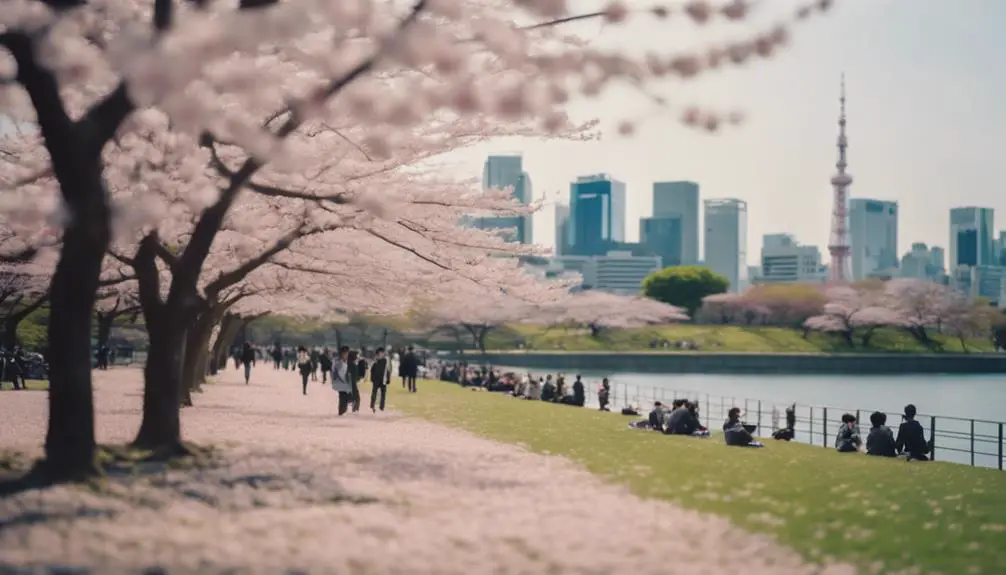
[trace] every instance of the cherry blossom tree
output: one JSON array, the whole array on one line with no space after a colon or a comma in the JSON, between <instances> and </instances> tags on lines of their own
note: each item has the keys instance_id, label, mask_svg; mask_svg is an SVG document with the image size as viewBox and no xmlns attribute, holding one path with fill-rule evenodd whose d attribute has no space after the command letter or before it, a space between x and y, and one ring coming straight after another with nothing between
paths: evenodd
<instances>
[{"instance_id":1,"label":"cherry blossom tree","mask_svg":"<svg viewBox=\"0 0 1006 575\"><path fill-rule=\"evenodd\" d=\"M991 306L985 301L979 298L970 298L958 292L949 291L940 307L940 314L941 325L945 332L959 340L963 353L969 353L968 340L973 339L985 339L994 340L994 332L1005 324L1002 310Z\"/></svg>"},{"instance_id":2,"label":"cherry blossom tree","mask_svg":"<svg viewBox=\"0 0 1006 575\"><path fill-rule=\"evenodd\" d=\"M741 293L731 293L717 294L704 298L697 319L713 323L741 323L746 324L763 323L767 325L790 327L800 327L809 318L820 314L826 301L824 287L811 284L769 284L754 286Z\"/></svg>"},{"instance_id":3,"label":"cherry blossom tree","mask_svg":"<svg viewBox=\"0 0 1006 575\"><path fill-rule=\"evenodd\" d=\"M871 338L880 327L899 326L903 324L902 315L893 307L894 303L882 285L878 286L870 284L858 286L834 286L825 290L828 301L821 314L807 319L804 325L808 329L839 334L851 348L855 345L854 336L858 334L861 346L868 347Z\"/></svg>"},{"instance_id":4,"label":"cherry blossom tree","mask_svg":"<svg viewBox=\"0 0 1006 575\"><path fill-rule=\"evenodd\" d=\"M596 290L588 290L574 293L553 303L541 306L534 321L539 322L543 320L550 325L579 325L589 329L592 337L597 337L604 329L637 327L647 325L657 325L689 320L683 309L648 298L640 296L629 296Z\"/></svg>"},{"instance_id":5,"label":"cherry blossom tree","mask_svg":"<svg viewBox=\"0 0 1006 575\"><path fill-rule=\"evenodd\" d=\"M696 314L696 320L701 322L727 324L740 322L747 304L743 294L726 292L703 297L702 305Z\"/></svg>"},{"instance_id":6,"label":"cherry blossom tree","mask_svg":"<svg viewBox=\"0 0 1006 575\"><path fill-rule=\"evenodd\" d=\"M17 330L21 322L48 302L49 269L42 261L30 261L26 262L0 264L0 313L2 317L3 338L2 343L3 347L10 349L18 345Z\"/></svg>"},{"instance_id":7,"label":"cherry blossom tree","mask_svg":"<svg viewBox=\"0 0 1006 575\"><path fill-rule=\"evenodd\" d=\"M437 300L423 313L425 322L439 329L452 329L460 337L460 330L464 330L471 338L473 344L479 351L486 352L486 338L492 330L509 323L515 323L536 319L541 308L558 305L569 296L569 291L573 284L571 280L548 280L531 275L520 269L513 269L514 260L503 260L497 259L491 262L490 271L482 282L466 278L459 278L442 287Z\"/></svg>"},{"instance_id":8,"label":"cherry blossom tree","mask_svg":"<svg viewBox=\"0 0 1006 575\"><path fill-rule=\"evenodd\" d=\"M153 166L136 186L138 205L146 205L143 189L157 169L188 195L187 204L201 204L184 239L162 236L160 226L147 226L134 253L119 253L136 271L153 351L145 373L150 389L138 443L178 446L177 417L160 407L177 391L185 329L205 308L200 290L210 253L244 194L251 190L266 197L317 204L321 211L349 203L372 213L380 208L344 191L350 177L342 170L329 182L296 144L298 136L327 122L338 127L351 120L360 138L346 136L367 156L392 157L403 148L395 142L420 124L487 116L498 122L526 121L547 133L569 126L562 110L574 87L589 96L620 82L643 87L667 76L690 78L705 70L772 55L789 37L784 24L744 41L689 54L630 56L569 41L551 31L554 24L593 17L621 25L631 12L620 1L595 14L571 14L565 2L442 1L420 0L402 14L398 3L361 0L317 3L241 0L237 10L221 3L125 0L102 2L39 0L11 0L0 15L0 44L14 61L0 67L0 82L17 121L27 118L38 124L37 146L48 165L25 189L48 178L57 189L62 232L61 255L51 282L50 344L55 358L50 389L50 424L46 444L48 472L60 478L94 471L94 439L89 371L91 313L99 290L102 262L114 232L108 155L132 128L129 121L137 110L156 109L171 119L171 135L196 139L217 171L218 186L191 185L206 175L193 170L172 173L158 165L161 155L143 159ZM306 215L241 265L217 277L213 288L228 289L302 236L322 233L327 224ZM682 12L699 24L719 15L731 21L746 17L748 3L735 0L718 9L703 1L689 2ZM685 109L682 121L714 130L730 118L698 109ZM288 174L309 174L310 184L293 190L268 173L273 166ZM820 0L795 12L799 20L832 3ZM647 13L664 19L672 10L660 6ZM170 283L160 290L161 266L169 271ZM630 134L633 125L625 122L618 131Z\"/></svg>"},{"instance_id":9,"label":"cherry blossom tree","mask_svg":"<svg viewBox=\"0 0 1006 575\"><path fill-rule=\"evenodd\" d=\"M902 317L902 324L922 345L932 345L934 341L929 337L928 328L942 329L948 316L959 312L962 308L960 300L961 296L947 286L928 281L916 279L894 279L886 283L886 290L892 299L894 307Z\"/></svg>"},{"instance_id":10,"label":"cherry blossom tree","mask_svg":"<svg viewBox=\"0 0 1006 575\"><path fill-rule=\"evenodd\" d=\"M744 295L746 300L761 311L764 323L771 325L790 327L800 327L809 318L821 313L826 302L825 289L823 285L815 284L769 284L755 286L746 291Z\"/></svg>"}]
</instances>

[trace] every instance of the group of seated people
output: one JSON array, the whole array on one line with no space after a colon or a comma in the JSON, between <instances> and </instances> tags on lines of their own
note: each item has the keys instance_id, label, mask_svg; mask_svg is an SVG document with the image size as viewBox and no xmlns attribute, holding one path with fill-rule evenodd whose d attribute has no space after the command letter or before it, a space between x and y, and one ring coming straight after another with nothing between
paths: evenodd
<instances>
[{"instance_id":1,"label":"group of seated people","mask_svg":"<svg viewBox=\"0 0 1006 575\"><path fill-rule=\"evenodd\" d=\"M474 367L464 363L457 363L442 366L439 371L441 380L457 383L463 386L495 392L503 392L522 399L537 400L583 407L586 402L586 394L585 385L580 375L576 375L572 385L567 385L565 378L561 373L554 378L551 374L543 377L529 373L519 376L512 372L500 373L487 366ZM602 411L606 410L610 395L610 385L606 378L598 391Z\"/></svg>"},{"instance_id":2,"label":"group of seated people","mask_svg":"<svg viewBox=\"0 0 1006 575\"><path fill-rule=\"evenodd\" d=\"M698 403L684 399L675 399L669 409L660 401L655 402L653 408L648 415L647 419L630 423L630 426L640 429L648 429L670 435L709 436L709 430L701 424L698 411Z\"/></svg>"},{"instance_id":3,"label":"group of seated people","mask_svg":"<svg viewBox=\"0 0 1006 575\"><path fill-rule=\"evenodd\" d=\"M905 456L908 460L921 461L928 461L933 447L932 438L926 442L923 426L916 420L917 408L910 403L904 409L897 435L886 425L887 415L882 412L875 412L870 415L871 428L867 436L865 447L858 430L857 420L854 415L847 413L842 416L842 422L836 436L835 446L837 451L844 453L865 451L868 456L891 457Z\"/></svg>"},{"instance_id":4,"label":"group of seated people","mask_svg":"<svg viewBox=\"0 0 1006 575\"><path fill-rule=\"evenodd\" d=\"M586 404L585 387L580 375L576 375L575 380L571 386L567 386L565 378L562 374L558 374L554 380L550 374L544 377L535 377L530 374L525 374L514 387L511 395L530 400L537 400L582 407Z\"/></svg>"},{"instance_id":5,"label":"group of seated people","mask_svg":"<svg viewBox=\"0 0 1006 575\"><path fill-rule=\"evenodd\" d=\"M904 409L903 419L896 436L886 424L887 415L881 412L875 412L870 416L871 428L864 445L858 430L856 417L848 412L842 416L842 422L836 435L835 448L841 453L865 451L869 455L885 457L905 456L908 460L928 461L933 448L932 440L926 441L923 427L915 418L917 413L916 406L909 404ZM710 432L700 424L697 402L677 398L669 410L658 400L646 419L632 422L629 427L659 431L665 434L707 437ZM758 426L742 422L742 409L735 407L729 409L722 429L725 443L731 446L764 447L754 436ZM786 409L786 426L773 432L772 437L778 440L790 441L795 438L796 411L795 405ZM622 410L627 414L639 414L634 409Z\"/></svg>"}]
</instances>

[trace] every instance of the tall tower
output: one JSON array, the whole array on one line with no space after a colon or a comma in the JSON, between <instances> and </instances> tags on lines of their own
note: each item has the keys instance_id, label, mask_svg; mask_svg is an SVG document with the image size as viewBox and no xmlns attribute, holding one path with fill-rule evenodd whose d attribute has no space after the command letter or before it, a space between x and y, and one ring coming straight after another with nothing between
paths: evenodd
<instances>
[{"instance_id":1,"label":"tall tower","mask_svg":"<svg viewBox=\"0 0 1006 575\"><path fill-rule=\"evenodd\" d=\"M850 246L848 226L848 188L853 181L852 176L846 173L847 162L846 155L847 148L845 102L845 85L843 72L841 84L839 130L837 145L838 149L837 172L830 180L833 187L833 204L830 241L828 248L831 257L830 282L838 284L848 282L851 276L850 263Z\"/></svg>"}]
</instances>

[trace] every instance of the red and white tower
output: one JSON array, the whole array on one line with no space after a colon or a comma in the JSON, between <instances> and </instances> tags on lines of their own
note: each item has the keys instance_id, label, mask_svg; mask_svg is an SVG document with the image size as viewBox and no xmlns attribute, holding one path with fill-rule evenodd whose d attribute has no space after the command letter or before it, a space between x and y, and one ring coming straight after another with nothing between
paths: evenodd
<instances>
[{"instance_id":1,"label":"red and white tower","mask_svg":"<svg viewBox=\"0 0 1006 575\"><path fill-rule=\"evenodd\" d=\"M837 173L830 179L833 186L833 203L830 242L828 247L831 258L830 275L829 279L831 283L845 283L851 280L850 257L851 250L849 241L848 222L848 189L854 179L846 171L847 164L846 155L847 148L845 102L845 85L843 73L841 83L838 147Z\"/></svg>"}]
</instances>

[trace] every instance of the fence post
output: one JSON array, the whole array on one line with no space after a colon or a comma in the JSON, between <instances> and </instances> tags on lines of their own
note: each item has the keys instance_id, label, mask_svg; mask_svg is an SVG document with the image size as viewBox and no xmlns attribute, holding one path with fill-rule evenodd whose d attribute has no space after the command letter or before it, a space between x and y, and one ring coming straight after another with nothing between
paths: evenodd
<instances>
[{"instance_id":1,"label":"fence post","mask_svg":"<svg viewBox=\"0 0 1006 575\"><path fill-rule=\"evenodd\" d=\"M936 441L936 417L931 415L930 428L930 440L932 447L930 455L930 459L935 461Z\"/></svg>"},{"instance_id":2,"label":"fence post","mask_svg":"<svg viewBox=\"0 0 1006 575\"><path fill-rule=\"evenodd\" d=\"M1001 472L1003 469L1003 452L1004 430L1004 425L1001 421L998 425L998 468Z\"/></svg>"},{"instance_id":3,"label":"fence post","mask_svg":"<svg viewBox=\"0 0 1006 575\"><path fill-rule=\"evenodd\" d=\"M823 432L822 444L823 448L828 446L827 438L828 440L828 428L827 430L828 422L828 408L824 406L823 410L822 425L822 434Z\"/></svg>"},{"instance_id":4,"label":"fence post","mask_svg":"<svg viewBox=\"0 0 1006 575\"><path fill-rule=\"evenodd\" d=\"M808 422L809 439L808 443L813 445L813 423L814 407L809 405L809 424Z\"/></svg>"},{"instance_id":5,"label":"fence post","mask_svg":"<svg viewBox=\"0 0 1006 575\"><path fill-rule=\"evenodd\" d=\"M762 404L761 400L758 400L757 407L757 414L758 420L757 425L756 432L759 436L761 433L760 426L762 418ZM1001 441L1000 444L1001 446Z\"/></svg>"},{"instance_id":6,"label":"fence post","mask_svg":"<svg viewBox=\"0 0 1006 575\"><path fill-rule=\"evenodd\" d=\"M970 463L972 467L975 465L975 423L974 419L970 419Z\"/></svg>"}]
</instances>

